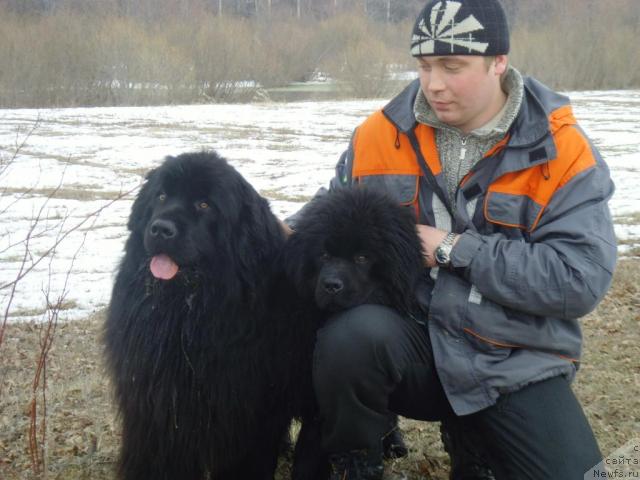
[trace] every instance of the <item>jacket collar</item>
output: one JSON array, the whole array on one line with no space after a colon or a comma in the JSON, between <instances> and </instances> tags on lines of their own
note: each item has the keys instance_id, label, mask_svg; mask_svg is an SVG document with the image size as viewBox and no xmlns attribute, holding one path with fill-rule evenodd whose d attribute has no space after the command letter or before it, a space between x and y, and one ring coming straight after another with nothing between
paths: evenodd
<instances>
[{"instance_id":1,"label":"jacket collar","mask_svg":"<svg viewBox=\"0 0 640 480\"><path fill-rule=\"evenodd\" d=\"M521 107L509 131L509 140L505 148L518 150L511 155L510 165L503 165L498 169L500 174L525 168L550 161L556 157L557 151L551 134L563 124L576 123L570 110L568 97L558 94L531 77L524 77L524 96ZM414 112L414 102L420 88L419 79L412 82L383 108L383 113L396 127L402 133L406 133L417 126L417 122ZM558 119L551 125L549 119L550 115L562 107L568 107L568 113Z\"/></svg>"},{"instance_id":2,"label":"jacket collar","mask_svg":"<svg viewBox=\"0 0 640 480\"><path fill-rule=\"evenodd\" d=\"M384 114L398 129L402 133L406 133L415 128L417 124L413 108L414 102L420 88L419 79L415 79L403 91L389 102L383 109Z\"/></svg>"},{"instance_id":3,"label":"jacket collar","mask_svg":"<svg viewBox=\"0 0 640 480\"><path fill-rule=\"evenodd\" d=\"M509 147L523 148L537 144L547 135L552 132L549 118L553 112L564 106L568 106L570 103L568 97L559 94L553 91L538 81L530 77L526 77L524 81L525 93L521 108L512 126Z\"/></svg>"},{"instance_id":4,"label":"jacket collar","mask_svg":"<svg viewBox=\"0 0 640 480\"><path fill-rule=\"evenodd\" d=\"M552 112L565 105L569 105L568 97L555 93L538 81L530 77L524 77L524 84L525 93L520 110L511 128L509 147L525 147L537 143L550 132L549 116ZM413 109L416 96L420 88L419 80L415 79L406 88L383 108L384 115L404 134L418 125Z\"/></svg>"}]
</instances>

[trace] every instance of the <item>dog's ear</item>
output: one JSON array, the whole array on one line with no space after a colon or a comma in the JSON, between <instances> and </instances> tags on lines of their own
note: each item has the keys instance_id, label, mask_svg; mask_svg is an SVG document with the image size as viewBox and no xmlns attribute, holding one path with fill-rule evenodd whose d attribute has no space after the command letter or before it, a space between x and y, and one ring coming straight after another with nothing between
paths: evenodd
<instances>
[{"instance_id":1,"label":"dog's ear","mask_svg":"<svg viewBox=\"0 0 640 480\"><path fill-rule=\"evenodd\" d=\"M314 269L312 254L314 247L305 236L303 233L294 231L287 239L283 253L282 259L284 271L287 278L295 288L297 292L305 297L309 295L312 290L310 286L315 277L313 269Z\"/></svg>"},{"instance_id":2,"label":"dog's ear","mask_svg":"<svg viewBox=\"0 0 640 480\"><path fill-rule=\"evenodd\" d=\"M296 289L300 294L306 297L313 297L318 273L318 259L324 250L326 240L334 231L338 231L342 228L338 223L348 222L349 219L341 218L341 214L344 210L343 201L344 197L332 192L320 192L295 214L295 223L294 232L289 236L285 249L285 269L288 279L293 282Z\"/></svg>"},{"instance_id":3,"label":"dog's ear","mask_svg":"<svg viewBox=\"0 0 640 480\"><path fill-rule=\"evenodd\" d=\"M145 179L132 206L131 214L130 215L127 226L130 231L133 232L137 229L143 228L146 224L146 218L148 215L155 191L155 183L157 180L157 168L149 171L145 174Z\"/></svg>"},{"instance_id":4,"label":"dog's ear","mask_svg":"<svg viewBox=\"0 0 640 480\"><path fill-rule=\"evenodd\" d=\"M415 303L415 289L425 270L422 244L418 235L413 217L406 211L398 209L396 214L389 220L387 229L385 233L389 236L386 243L391 246L388 251L383 252L385 268L384 275L388 279L387 286L395 307L408 312L412 310Z\"/></svg>"},{"instance_id":5,"label":"dog's ear","mask_svg":"<svg viewBox=\"0 0 640 480\"><path fill-rule=\"evenodd\" d=\"M144 179L147 181L153 177L155 174L156 176L157 168L155 168L146 172L144 176ZM166 157L169 158L174 158L172 157Z\"/></svg>"}]
</instances>

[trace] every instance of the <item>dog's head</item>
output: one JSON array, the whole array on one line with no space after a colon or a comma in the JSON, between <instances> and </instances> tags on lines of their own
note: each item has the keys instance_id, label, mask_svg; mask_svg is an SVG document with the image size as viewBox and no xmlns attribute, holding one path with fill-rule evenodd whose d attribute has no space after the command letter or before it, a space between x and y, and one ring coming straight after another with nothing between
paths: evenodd
<instances>
[{"instance_id":1,"label":"dog's head","mask_svg":"<svg viewBox=\"0 0 640 480\"><path fill-rule=\"evenodd\" d=\"M415 286L424 269L421 248L412 213L405 207L400 206L384 195L361 187L333 192L317 198L305 207L288 244L288 273L307 295L312 295L319 308L329 311L338 311L367 303L383 304L405 311L412 305Z\"/></svg>"},{"instance_id":2,"label":"dog's head","mask_svg":"<svg viewBox=\"0 0 640 480\"><path fill-rule=\"evenodd\" d=\"M271 217L267 202L259 196L240 174L215 153L191 153L173 157L167 157L161 166L148 173L146 181L134 203L128 225L132 233L131 238L141 244L149 262L149 268L154 277L163 280L171 280L181 271L230 271L229 264L236 262L243 251L260 235L277 235L273 227L275 219ZM265 247L257 245L258 251ZM252 261L254 255L246 261Z\"/></svg>"}]
</instances>

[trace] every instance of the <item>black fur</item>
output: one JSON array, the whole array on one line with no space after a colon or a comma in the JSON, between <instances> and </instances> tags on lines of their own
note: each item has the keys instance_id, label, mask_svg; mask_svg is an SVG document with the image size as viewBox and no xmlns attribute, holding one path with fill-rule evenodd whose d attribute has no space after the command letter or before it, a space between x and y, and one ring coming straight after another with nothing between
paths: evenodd
<instances>
[{"instance_id":1,"label":"black fur","mask_svg":"<svg viewBox=\"0 0 640 480\"><path fill-rule=\"evenodd\" d=\"M339 311L367 303L390 306L409 316L417 311L415 288L424 271L424 262L421 244L417 234L414 216L411 210L397 204L386 195L364 187L355 187L348 189L342 189L316 198L305 207L287 244L288 273L299 287L299 292L303 297L312 298L320 309L329 312Z\"/></svg>"},{"instance_id":2,"label":"black fur","mask_svg":"<svg viewBox=\"0 0 640 480\"><path fill-rule=\"evenodd\" d=\"M413 212L407 207L400 206L384 194L362 187L356 187L331 192L316 198L305 207L298 217L293 235L289 238L286 248L287 273L297 287L300 297L317 306L317 314L321 319L332 313L368 303L390 306L408 317L420 314L415 294L416 287L425 271L422 246L417 233ZM320 453L321 419L317 418L305 420L296 448L294 475L295 480L326 479L327 459ZM408 453L400 430L395 429L382 441L386 458L404 457Z\"/></svg>"},{"instance_id":3,"label":"black fur","mask_svg":"<svg viewBox=\"0 0 640 480\"><path fill-rule=\"evenodd\" d=\"M289 293L282 280L279 257L286 238L266 202L232 167L214 153L199 153L168 157L160 167L150 172L133 206L128 225L130 234L114 287L104 334L107 363L113 382L123 427L119 477L125 480L261 480L272 479L281 442L287 436L291 418L301 415L302 404L311 396L309 368L315 329L307 322L293 316L286 305ZM148 271L151 256L165 253L181 267L172 280L157 280ZM150 233L151 226L168 229L166 236Z\"/></svg>"}]
</instances>

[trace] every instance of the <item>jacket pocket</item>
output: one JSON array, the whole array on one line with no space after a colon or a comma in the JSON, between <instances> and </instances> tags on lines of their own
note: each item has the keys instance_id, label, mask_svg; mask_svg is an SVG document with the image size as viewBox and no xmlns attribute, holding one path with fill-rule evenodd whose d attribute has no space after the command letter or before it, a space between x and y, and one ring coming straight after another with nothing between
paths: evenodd
<instances>
[{"instance_id":1,"label":"jacket pocket","mask_svg":"<svg viewBox=\"0 0 640 480\"><path fill-rule=\"evenodd\" d=\"M418 183L419 177L414 175L370 175L358 177L359 183L375 190L386 194L398 203L402 205L412 205L417 201L418 193Z\"/></svg>"},{"instance_id":2,"label":"jacket pocket","mask_svg":"<svg viewBox=\"0 0 640 480\"><path fill-rule=\"evenodd\" d=\"M473 339L475 345L485 345L485 350L506 349L529 349L549 353L571 361L576 361L580 355L581 335L577 321L568 321L533 315L507 308L484 298L480 304L468 303L463 330L468 337Z\"/></svg>"},{"instance_id":3,"label":"jacket pocket","mask_svg":"<svg viewBox=\"0 0 640 480\"><path fill-rule=\"evenodd\" d=\"M521 342L513 340L517 336L511 327L505 313L504 309L499 305L483 297L481 302L474 301L467 304L465 319L462 325L462 329L467 338L482 351L486 352L493 351L508 351L512 349L523 348L524 346Z\"/></svg>"},{"instance_id":4,"label":"jacket pocket","mask_svg":"<svg viewBox=\"0 0 640 480\"><path fill-rule=\"evenodd\" d=\"M517 228L529 232L534 230L543 212L543 206L537 203L526 195L497 192L490 189L487 194L484 200L484 217L489 222L504 227Z\"/></svg>"}]
</instances>

